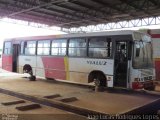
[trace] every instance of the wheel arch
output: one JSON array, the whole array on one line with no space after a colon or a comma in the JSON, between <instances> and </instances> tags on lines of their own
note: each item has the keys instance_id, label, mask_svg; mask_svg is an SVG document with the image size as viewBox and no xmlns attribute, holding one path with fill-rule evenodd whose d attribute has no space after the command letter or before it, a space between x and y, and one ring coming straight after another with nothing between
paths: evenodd
<instances>
[{"instance_id":1,"label":"wheel arch","mask_svg":"<svg viewBox=\"0 0 160 120\"><path fill-rule=\"evenodd\" d=\"M28 71L32 71L32 75L33 74L33 70L31 66L32 65L26 64L23 66L23 72L27 70Z\"/></svg>"},{"instance_id":2,"label":"wheel arch","mask_svg":"<svg viewBox=\"0 0 160 120\"><path fill-rule=\"evenodd\" d=\"M107 79L103 71L98 70L94 70L90 72L88 76L88 83L93 82L94 81L94 77L99 74L103 76L107 82Z\"/></svg>"}]
</instances>

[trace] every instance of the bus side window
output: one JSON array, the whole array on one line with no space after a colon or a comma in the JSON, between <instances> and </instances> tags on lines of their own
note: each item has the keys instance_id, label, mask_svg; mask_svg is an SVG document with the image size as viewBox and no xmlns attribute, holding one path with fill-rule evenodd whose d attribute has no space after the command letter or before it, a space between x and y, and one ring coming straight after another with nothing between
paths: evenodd
<instances>
[{"instance_id":1,"label":"bus side window","mask_svg":"<svg viewBox=\"0 0 160 120\"><path fill-rule=\"evenodd\" d=\"M26 41L22 41L21 44L21 54L24 54L24 50L26 43Z\"/></svg>"},{"instance_id":2,"label":"bus side window","mask_svg":"<svg viewBox=\"0 0 160 120\"><path fill-rule=\"evenodd\" d=\"M95 38L90 38L89 43L89 57L102 58L106 58L111 57L112 45L111 39L109 38L106 39L106 37L99 37Z\"/></svg>"},{"instance_id":3,"label":"bus side window","mask_svg":"<svg viewBox=\"0 0 160 120\"><path fill-rule=\"evenodd\" d=\"M42 41L38 41L37 51L37 55L49 55L50 53L50 40L40 40Z\"/></svg>"},{"instance_id":4,"label":"bus side window","mask_svg":"<svg viewBox=\"0 0 160 120\"><path fill-rule=\"evenodd\" d=\"M27 42L25 40L24 45L24 54L27 55L28 53Z\"/></svg>"},{"instance_id":5,"label":"bus side window","mask_svg":"<svg viewBox=\"0 0 160 120\"><path fill-rule=\"evenodd\" d=\"M52 41L52 46L50 47L52 47L51 51L51 55L61 56L65 56L67 51L67 40L65 39L56 39Z\"/></svg>"},{"instance_id":6,"label":"bus side window","mask_svg":"<svg viewBox=\"0 0 160 120\"><path fill-rule=\"evenodd\" d=\"M25 55L35 55L36 49L36 41L27 41L25 45L24 43L24 49L25 47L24 52L25 50Z\"/></svg>"},{"instance_id":7,"label":"bus side window","mask_svg":"<svg viewBox=\"0 0 160 120\"><path fill-rule=\"evenodd\" d=\"M4 49L3 53L9 55L7 54L11 54L11 51L12 47L11 46L11 42L5 42L4 45Z\"/></svg>"},{"instance_id":8,"label":"bus side window","mask_svg":"<svg viewBox=\"0 0 160 120\"><path fill-rule=\"evenodd\" d=\"M80 57L85 57L87 52L85 51L87 51L86 47L86 43L87 43L85 38L72 38L74 39L70 39L69 42L69 56Z\"/></svg>"}]
</instances>

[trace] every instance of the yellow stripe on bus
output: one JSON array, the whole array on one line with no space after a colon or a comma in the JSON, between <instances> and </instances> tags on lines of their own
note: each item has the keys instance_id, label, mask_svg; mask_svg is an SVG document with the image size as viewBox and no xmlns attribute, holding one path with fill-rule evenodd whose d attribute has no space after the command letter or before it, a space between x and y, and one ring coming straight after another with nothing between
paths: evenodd
<instances>
[{"instance_id":1,"label":"yellow stripe on bus","mask_svg":"<svg viewBox=\"0 0 160 120\"><path fill-rule=\"evenodd\" d=\"M70 76L69 75L69 64L68 57L64 57L64 61L66 74L66 80L69 80Z\"/></svg>"}]
</instances>

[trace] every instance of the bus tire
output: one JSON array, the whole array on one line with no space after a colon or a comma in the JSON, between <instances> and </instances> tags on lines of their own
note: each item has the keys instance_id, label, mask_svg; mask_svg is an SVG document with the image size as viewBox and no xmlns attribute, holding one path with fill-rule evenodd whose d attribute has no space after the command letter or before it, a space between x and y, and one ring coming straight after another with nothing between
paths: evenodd
<instances>
[{"instance_id":1,"label":"bus tire","mask_svg":"<svg viewBox=\"0 0 160 120\"><path fill-rule=\"evenodd\" d=\"M23 68L23 73L27 73L31 75L33 74L32 69L32 67L31 66L27 64L27 66L26 64Z\"/></svg>"},{"instance_id":2,"label":"bus tire","mask_svg":"<svg viewBox=\"0 0 160 120\"><path fill-rule=\"evenodd\" d=\"M153 91L155 90L155 86L152 86L145 88L146 90Z\"/></svg>"},{"instance_id":3,"label":"bus tire","mask_svg":"<svg viewBox=\"0 0 160 120\"><path fill-rule=\"evenodd\" d=\"M99 81L99 86L102 87L106 87L106 83L107 81L105 75L101 72L97 71L99 72L91 72L89 76L89 81L92 82L96 80L98 83Z\"/></svg>"},{"instance_id":4,"label":"bus tire","mask_svg":"<svg viewBox=\"0 0 160 120\"><path fill-rule=\"evenodd\" d=\"M29 79L31 81L36 81L36 76L30 76Z\"/></svg>"}]
</instances>

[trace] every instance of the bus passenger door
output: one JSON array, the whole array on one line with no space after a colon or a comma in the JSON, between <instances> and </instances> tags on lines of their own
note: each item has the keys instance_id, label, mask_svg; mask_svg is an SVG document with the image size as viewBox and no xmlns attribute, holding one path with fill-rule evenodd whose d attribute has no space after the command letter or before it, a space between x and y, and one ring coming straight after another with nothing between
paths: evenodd
<instances>
[{"instance_id":1,"label":"bus passenger door","mask_svg":"<svg viewBox=\"0 0 160 120\"><path fill-rule=\"evenodd\" d=\"M115 56L114 61L115 59L114 66L114 86L117 87L121 87L126 88L127 86L127 77L128 79L127 75L128 59L128 48L127 50L128 46L127 48L128 45L126 41L116 41L115 52Z\"/></svg>"},{"instance_id":2,"label":"bus passenger door","mask_svg":"<svg viewBox=\"0 0 160 120\"><path fill-rule=\"evenodd\" d=\"M13 62L12 60L13 64L13 72L18 72L17 69L18 62L18 58L20 50L20 44L13 44Z\"/></svg>"}]
</instances>

